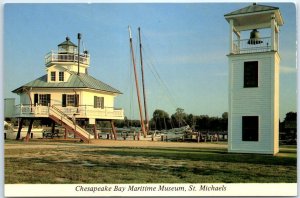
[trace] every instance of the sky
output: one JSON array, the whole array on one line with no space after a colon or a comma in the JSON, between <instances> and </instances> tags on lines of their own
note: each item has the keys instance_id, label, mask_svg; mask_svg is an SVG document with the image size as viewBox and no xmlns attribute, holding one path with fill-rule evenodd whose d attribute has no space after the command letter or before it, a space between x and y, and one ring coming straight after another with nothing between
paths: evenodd
<instances>
[{"instance_id":1,"label":"sky","mask_svg":"<svg viewBox=\"0 0 300 198\"><path fill-rule=\"evenodd\" d=\"M57 50L57 45L65 40L66 35L70 37L71 41L77 44L77 33L81 33L84 47L91 54L91 64L89 70L89 74L121 91L123 94L116 98L115 107L123 108L127 117L133 119L138 119L138 109L136 93L133 81L133 71L131 62L129 42L128 25L132 28L133 36L133 42L138 70L140 72L138 45L138 35L137 28L141 26L143 51L143 58L145 70L145 82L149 116L152 117L153 110L158 109L165 110L170 115L174 113L178 107L183 109L187 114L216 116L221 117L222 113L228 111L228 59L226 55L229 53L229 25L224 18L225 14L247 6L252 3L116 3L46 4L4 4L4 23L3 38L4 42L3 69L3 98L16 98L18 104L18 96L10 91L45 74L44 56L52 50ZM280 55L281 59L280 78L280 119L283 120L287 112L296 111L297 94L296 45L296 14L295 5L291 3L263 3L261 4L279 7L285 24L280 28Z\"/></svg>"}]
</instances>

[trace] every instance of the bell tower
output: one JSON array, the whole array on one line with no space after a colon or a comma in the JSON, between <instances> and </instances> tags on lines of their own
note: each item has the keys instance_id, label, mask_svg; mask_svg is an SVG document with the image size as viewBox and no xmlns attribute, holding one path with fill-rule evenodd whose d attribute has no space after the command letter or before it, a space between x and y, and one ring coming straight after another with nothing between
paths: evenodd
<instances>
[{"instance_id":1,"label":"bell tower","mask_svg":"<svg viewBox=\"0 0 300 198\"><path fill-rule=\"evenodd\" d=\"M280 63L279 48L279 27L283 25L283 20L278 7L254 4L224 15L225 18L229 24L229 54L227 55L229 60L229 101L228 124L228 152L250 153L275 154L279 152L279 67Z\"/></svg>"}]
</instances>

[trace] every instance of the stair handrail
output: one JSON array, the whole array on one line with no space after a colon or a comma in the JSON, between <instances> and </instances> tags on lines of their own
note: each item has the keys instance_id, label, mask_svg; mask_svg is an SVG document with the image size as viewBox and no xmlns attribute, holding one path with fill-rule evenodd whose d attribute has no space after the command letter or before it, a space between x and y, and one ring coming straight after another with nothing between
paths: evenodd
<instances>
[{"instance_id":1,"label":"stair handrail","mask_svg":"<svg viewBox=\"0 0 300 198\"><path fill-rule=\"evenodd\" d=\"M60 114L65 117L71 122L72 122L72 123L76 129L81 131L81 132L85 133L86 136L91 136L90 135L90 133L75 123L74 122L72 118L59 109L53 105L51 107ZM87 138L89 137L85 137Z\"/></svg>"},{"instance_id":2,"label":"stair handrail","mask_svg":"<svg viewBox=\"0 0 300 198\"><path fill-rule=\"evenodd\" d=\"M53 105L51 107L57 111L65 117L67 117L71 122L73 120L70 116L65 113L58 108Z\"/></svg>"}]
</instances>

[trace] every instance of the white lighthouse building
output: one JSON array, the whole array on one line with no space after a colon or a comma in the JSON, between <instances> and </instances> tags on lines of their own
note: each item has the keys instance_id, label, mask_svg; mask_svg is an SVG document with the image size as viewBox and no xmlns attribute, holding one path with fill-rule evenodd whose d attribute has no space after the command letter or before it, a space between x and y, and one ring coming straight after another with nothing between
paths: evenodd
<instances>
[{"instance_id":1,"label":"white lighthouse building","mask_svg":"<svg viewBox=\"0 0 300 198\"><path fill-rule=\"evenodd\" d=\"M121 92L109 85L95 78L88 74L88 69L90 62L90 56L87 51L80 52L80 43L81 35L78 33L78 47L67 36L66 40L58 45L58 51L52 51L45 56L45 75L23 85L12 91L20 96L20 104L16 105L15 116L21 119L16 139L20 139L20 133L24 119L31 120L28 129L27 137L28 139L34 118L35 119L49 118L58 124L63 126L68 131L70 131L87 143L91 139L97 138L96 129L96 125L97 121L110 121L116 139L116 134L114 129L114 120L124 119L124 114L123 109L114 107L114 100ZM94 125L94 131L89 131L84 127L87 125Z\"/></svg>"},{"instance_id":2,"label":"white lighthouse building","mask_svg":"<svg viewBox=\"0 0 300 198\"><path fill-rule=\"evenodd\" d=\"M228 57L229 61L229 88L228 145L228 152L252 153L275 154L279 152L279 67L280 63L279 48L279 26L283 26L283 20L278 7L260 5L254 4L224 15L230 26L229 43L230 45Z\"/></svg>"}]
</instances>

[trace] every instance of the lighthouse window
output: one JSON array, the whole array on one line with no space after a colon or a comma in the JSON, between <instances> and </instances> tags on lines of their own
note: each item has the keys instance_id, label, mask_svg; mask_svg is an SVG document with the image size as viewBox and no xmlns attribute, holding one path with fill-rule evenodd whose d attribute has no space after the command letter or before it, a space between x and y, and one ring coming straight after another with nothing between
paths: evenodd
<instances>
[{"instance_id":1,"label":"lighthouse window","mask_svg":"<svg viewBox=\"0 0 300 198\"><path fill-rule=\"evenodd\" d=\"M64 72L59 72L59 81L64 81Z\"/></svg>"},{"instance_id":2,"label":"lighthouse window","mask_svg":"<svg viewBox=\"0 0 300 198\"><path fill-rule=\"evenodd\" d=\"M48 106L50 104L51 96L50 94L39 94L39 104L41 104L43 106Z\"/></svg>"},{"instance_id":3,"label":"lighthouse window","mask_svg":"<svg viewBox=\"0 0 300 198\"><path fill-rule=\"evenodd\" d=\"M78 107L79 105L79 96L78 94L66 95L68 94L63 94L62 97L62 107L71 106Z\"/></svg>"},{"instance_id":4,"label":"lighthouse window","mask_svg":"<svg viewBox=\"0 0 300 198\"><path fill-rule=\"evenodd\" d=\"M245 141L258 141L259 125L259 117L257 116L243 116L242 119L242 140Z\"/></svg>"},{"instance_id":5,"label":"lighthouse window","mask_svg":"<svg viewBox=\"0 0 300 198\"><path fill-rule=\"evenodd\" d=\"M56 81L56 72L51 72L51 81Z\"/></svg>"},{"instance_id":6,"label":"lighthouse window","mask_svg":"<svg viewBox=\"0 0 300 198\"><path fill-rule=\"evenodd\" d=\"M74 95L67 95L67 106L74 106L75 102L75 98Z\"/></svg>"},{"instance_id":7,"label":"lighthouse window","mask_svg":"<svg viewBox=\"0 0 300 198\"><path fill-rule=\"evenodd\" d=\"M250 87L258 87L258 61L251 61L249 62L244 62L244 86L245 88Z\"/></svg>"},{"instance_id":8,"label":"lighthouse window","mask_svg":"<svg viewBox=\"0 0 300 198\"><path fill-rule=\"evenodd\" d=\"M103 110L104 106L104 97L100 97L94 96L94 108L102 108Z\"/></svg>"}]
</instances>

